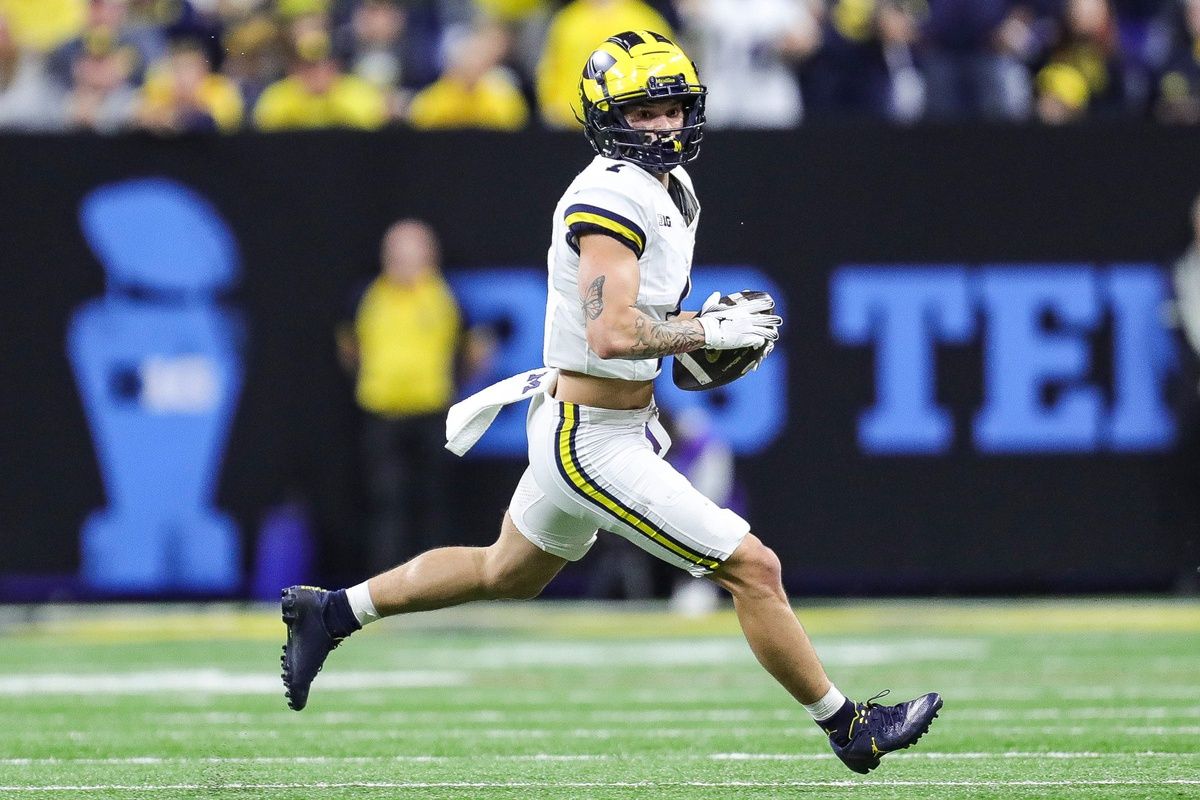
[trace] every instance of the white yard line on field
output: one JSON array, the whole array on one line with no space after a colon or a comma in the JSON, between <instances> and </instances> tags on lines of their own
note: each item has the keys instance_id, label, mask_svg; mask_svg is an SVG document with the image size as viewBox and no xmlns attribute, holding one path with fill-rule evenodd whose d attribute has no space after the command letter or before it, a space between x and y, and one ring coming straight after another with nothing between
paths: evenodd
<instances>
[{"instance_id":1,"label":"white yard line on field","mask_svg":"<svg viewBox=\"0 0 1200 800\"><path fill-rule=\"evenodd\" d=\"M1014 751L992 752L952 752L919 751L915 752L895 752L888 755L889 760L965 760L1048 759L1052 760L1146 758L1200 758L1200 753L1175 753L1154 751L1105 753L1093 751L1064 752ZM834 759L833 753L733 753L714 753L708 757L713 760L732 761L806 761Z\"/></svg>"},{"instance_id":2,"label":"white yard line on field","mask_svg":"<svg viewBox=\"0 0 1200 800\"><path fill-rule=\"evenodd\" d=\"M483 723L544 722L554 720L625 722L634 725L663 722L795 721L805 713L797 705L772 709L750 709L742 708L708 709L666 708L644 709L453 709L422 711L348 711L318 712L306 716L306 720L322 725L369 725L462 722ZM1002 708L953 708L953 720L1015 721L1069 721L1089 719L1159 720L1200 718L1200 706L1151 706L1147 707L1045 707L1020 709ZM294 712L171 711L142 713L141 718L150 723L176 726L265 724L273 720L283 722L295 720ZM66 714L39 717L44 721L67 720Z\"/></svg>"},{"instance_id":3,"label":"white yard line on field","mask_svg":"<svg viewBox=\"0 0 1200 800\"><path fill-rule=\"evenodd\" d=\"M96 757L63 758L57 757L0 759L0 766L85 765L242 764L359 764L464 762L469 761L570 762L616 760L638 760L641 756L620 756L608 754L481 754L450 756L438 755L348 756L254 756L236 757L137 756L100 758ZM1103 753L1094 751L1052 751L952 752L918 751L889 754L890 760L966 760L977 761L1019 759L1050 760L1156 758L1200 759L1200 753L1177 753L1156 751ZM730 752L678 757L673 755L672 760L763 761L822 761L835 759L833 753L756 753Z\"/></svg>"},{"instance_id":4,"label":"white yard line on field","mask_svg":"<svg viewBox=\"0 0 1200 800\"><path fill-rule=\"evenodd\" d=\"M398 789L424 790L441 788L454 789L594 789L620 788L643 789L697 788L837 788L874 790L880 787L897 788L995 788L1017 787L1038 788L1073 787L1135 787L1173 785L1184 786L1200 785L1200 779L1166 779L1134 779L1070 780L956 781L882 780L796 781L762 782L757 781L571 782L367 782L264 783L218 782L145 785L131 784L94 784L27 786L0 786L0 792L93 792L106 791L235 790Z\"/></svg>"},{"instance_id":5,"label":"white yard line on field","mask_svg":"<svg viewBox=\"0 0 1200 800\"><path fill-rule=\"evenodd\" d=\"M694 640L655 640L619 643L566 642L562 641L492 644L459 652L445 651L440 658L427 658L415 669L346 672L337 670L321 677L320 691L452 686L467 684L470 670L579 667L720 666L739 663L754 664L754 658L743 639ZM280 691L279 674L268 672L237 673L214 668L184 670L161 670L112 673L36 673L0 676L0 695L85 694L111 694L134 695L173 692L212 694L254 694ZM883 643L863 642L833 643L823 650L823 660L834 665L869 666L918 660L952 662L985 659L988 647L984 641L951 639L947 640L903 640Z\"/></svg>"},{"instance_id":6,"label":"white yard line on field","mask_svg":"<svg viewBox=\"0 0 1200 800\"><path fill-rule=\"evenodd\" d=\"M455 761L480 760L546 762L569 762L606 760L614 757L606 754L509 754L448 756L436 755L350 756L261 756L231 757L142 756L99 758L92 757L70 758L14 758L0 759L0 766L75 765L150 765L173 764L358 764L381 763L437 763Z\"/></svg>"},{"instance_id":7,"label":"white yard line on field","mask_svg":"<svg viewBox=\"0 0 1200 800\"><path fill-rule=\"evenodd\" d=\"M336 732L339 739L360 741L381 740L396 741L418 739L549 739L557 737L579 739L660 739L674 737L761 737L765 735L812 738L819 736L819 731L810 725L758 725L751 726L635 727L578 727L566 729L541 727L474 727L444 728L436 726L403 730L383 729L347 729ZM268 740L283 739L303 741L328 739L330 732L324 729L291 727L269 728L239 728L222 731L208 730L208 734L239 740ZM1004 725L989 728L989 734L1045 736L1077 736L1097 733L1095 727L1062 725L1051 726ZM1105 726L1103 733L1133 736L1200 736L1200 725L1161 725L1157 726ZM73 729L20 734L23 740L38 738L66 738L76 742L107 742L113 737L110 729L84 730ZM146 731L150 738L186 742L194 742L196 734L191 730Z\"/></svg>"},{"instance_id":8,"label":"white yard line on field","mask_svg":"<svg viewBox=\"0 0 1200 800\"><path fill-rule=\"evenodd\" d=\"M984 702L1007 701L1045 701L1049 699L1059 699L1073 701L1105 701L1152 700L1178 702L1200 701L1200 684L1171 684L1148 683L1135 685L1095 685L1076 687L1063 687L942 685L936 688L946 697L965 701Z\"/></svg>"},{"instance_id":9,"label":"white yard line on field","mask_svg":"<svg viewBox=\"0 0 1200 800\"><path fill-rule=\"evenodd\" d=\"M448 666L487 669L521 667L583 667L704 666L754 663L754 656L742 637L692 638L594 642L571 640L557 640L497 643L426 654L422 667ZM821 648L822 661L830 665L851 667L913 662L957 662L982 660L988 656L988 641L979 639L914 638L888 641L840 641L824 643Z\"/></svg>"},{"instance_id":10,"label":"white yard line on field","mask_svg":"<svg viewBox=\"0 0 1200 800\"><path fill-rule=\"evenodd\" d=\"M281 693L282 683L276 672L236 672L215 668L147 670L131 672L55 673L8 674L0 677L0 696L67 695L147 695L171 693L204 701L206 696ZM1200 685L1147 685L1143 686L1093 686L1040 691L1026 687L941 687L944 697L961 702L1050 701L1109 701L1129 705L1127 701L1200 702ZM334 671L322 674L316 686L318 691L363 692L384 689L462 687L469 692L472 678L487 670L468 653L443 668L359 671ZM715 665L746 646L720 643L715 647L679 651L677 664ZM609 689L578 687L567 692L564 703L606 706L613 700ZM628 705L647 705L651 712L673 696L670 689L661 687L628 693L622 700ZM724 695L728 702L755 702L775 696L760 692L757 677L753 686L739 687L736 681L725 686ZM864 650L855 657L905 660L906 648L896 645L869 653ZM544 700L545 690L514 687L507 692L513 701L525 697ZM507 666L554 667L554 662L525 663L530 653L514 658ZM973 658L979 651L969 646L958 650L957 658ZM671 661L660 651L657 659L651 658L642 664L664 664ZM1139 712L1135 704L1122 716L1133 716ZM695 699L689 695L679 695L680 703ZM480 686L481 694L495 691L489 686ZM613 667L612 659L593 662ZM698 658L690 663L683 658L689 653ZM1193 705L1188 715L1200 715ZM963 713L993 713L964 709ZM1177 716L1182 712L1174 707L1171 713ZM1108 712L1096 711L1098 719ZM1024 712L1017 710L995 714Z\"/></svg>"},{"instance_id":11,"label":"white yard line on field","mask_svg":"<svg viewBox=\"0 0 1200 800\"><path fill-rule=\"evenodd\" d=\"M141 695L163 693L221 694L250 694L279 693L283 691L281 679L277 673L238 673L217 669L194 669L109 673L55 673L0 676L0 695L84 694ZM383 688L452 687L468 683L468 675L460 671L444 671L395 670L391 671L343 671L321 676L321 691L342 691Z\"/></svg>"}]
</instances>

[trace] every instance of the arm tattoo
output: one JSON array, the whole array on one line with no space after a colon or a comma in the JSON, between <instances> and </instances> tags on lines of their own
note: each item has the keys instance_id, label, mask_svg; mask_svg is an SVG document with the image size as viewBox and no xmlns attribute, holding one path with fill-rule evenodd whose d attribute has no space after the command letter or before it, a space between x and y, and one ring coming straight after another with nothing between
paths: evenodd
<instances>
[{"instance_id":1,"label":"arm tattoo","mask_svg":"<svg viewBox=\"0 0 1200 800\"><path fill-rule=\"evenodd\" d=\"M582 300L583 310L587 319L594 320L598 318L602 312L604 307L603 294L603 288L606 276L602 275L596 278L589 286Z\"/></svg>"},{"instance_id":2,"label":"arm tattoo","mask_svg":"<svg viewBox=\"0 0 1200 800\"><path fill-rule=\"evenodd\" d=\"M628 355L623 357L630 359L646 359L692 351L703 347L705 343L705 335L703 329L696 323L691 320L673 321L659 321L651 319L643 314L639 314L634 324L634 344Z\"/></svg>"}]
</instances>

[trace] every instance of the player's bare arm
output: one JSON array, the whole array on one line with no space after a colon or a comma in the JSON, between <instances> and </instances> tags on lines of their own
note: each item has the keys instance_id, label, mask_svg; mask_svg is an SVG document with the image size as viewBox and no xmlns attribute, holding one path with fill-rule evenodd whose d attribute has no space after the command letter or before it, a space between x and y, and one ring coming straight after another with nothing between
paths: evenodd
<instances>
[{"instance_id":1,"label":"player's bare arm","mask_svg":"<svg viewBox=\"0 0 1200 800\"><path fill-rule=\"evenodd\" d=\"M667 321L654 320L635 307L640 279L640 272L635 254L627 247L610 237L602 235L586 235L580 238L579 284L589 347L603 359L648 359L696 350L705 346L705 331L695 318L678 318Z\"/></svg>"}]
</instances>

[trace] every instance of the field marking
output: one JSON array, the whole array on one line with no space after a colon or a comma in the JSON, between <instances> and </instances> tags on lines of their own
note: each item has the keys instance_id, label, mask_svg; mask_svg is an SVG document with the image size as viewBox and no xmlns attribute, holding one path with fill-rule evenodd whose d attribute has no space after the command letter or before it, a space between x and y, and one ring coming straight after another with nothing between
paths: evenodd
<instances>
[{"instance_id":1,"label":"field marking","mask_svg":"<svg viewBox=\"0 0 1200 800\"><path fill-rule=\"evenodd\" d=\"M531 762L578 762L630 759L609 754L539 754L485 754L452 756L432 755L356 756L264 756L198 757L176 756L80 757L0 758L0 766L124 765L209 764L374 764L397 763L441 763L473 760ZM1058 751L948 752L927 751L891 753L889 760L974 760L1045 759L1057 760L1127 758L1200 758L1200 753L1184 753L1153 751L1104 753L1093 751ZM832 753L756 753L730 752L677 757L671 760L758 761L827 761L836 758Z\"/></svg>"},{"instance_id":2,"label":"field marking","mask_svg":"<svg viewBox=\"0 0 1200 800\"><path fill-rule=\"evenodd\" d=\"M1194 601L1097 598L1084 600L958 601L870 601L798 604L796 611L812 635L872 634L881 628L959 633L968 635L1073 632L1200 632L1200 607ZM193 604L93 606L84 611L72 606L42 606L32 622L19 615L0 615L0 630L6 627L19 635L68 638L74 641L146 641L236 639L282 640L283 630L276 603L262 603L260 611L244 611L240 605L214 605L197 612ZM661 606L631 608L622 604L540 601L522 604L486 603L415 616L403 628L419 634L472 626L482 630L508 629L600 637L654 634L666 629L698 635L738 635L736 616L727 608L700 618L686 618L666 612ZM376 635L371 628L362 635Z\"/></svg>"},{"instance_id":3,"label":"field marking","mask_svg":"<svg viewBox=\"0 0 1200 800\"><path fill-rule=\"evenodd\" d=\"M20 696L55 694L74 694L137 695L184 692L207 694L268 694L282 693L283 685L278 673L242 673L213 669L165 670L121 673L58 673L32 674L0 677L0 695ZM455 687L468 683L469 677L466 672L438 670L395 670L391 671L344 671L322 676L319 686L322 691L349 691L382 688L410 688Z\"/></svg>"},{"instance_id":4,"label":"field marking","mask_svg":"<svg viewBox=\"0 0 1200 800\"><path fill-rule=\"evenodd\" d=\"M1023 701L1027 702L1051 700L1082 701L1111 701L1115 702L1135 700L1200 701L1200 684L1164 684L1128 686L1095 685L1086 687L1047 686L1043 687L1021 686L1004 687L967 685L959 686L940 686L936 689L945 697L963 701Z\"/></svg>"},{"instance_id":5,"label":"field marking","mask_svg":"<svg viewBox=\"0 0 1200 800\"><path fill-rule=\"evenodd\" d=\"M117 695L148 695L164 693L192 693L196 695L273 694L282 692L282 684L277 674L268 672L235 672L212 668L188 670L150 670L128 673L34 673L0 676L0 696L70 695L75 694ZM1152 687L1121 687L1099 686L1066 688L1056 691L1040 691L1018 687L1008 691L994 688L984 691L971 687L950 687L941 691L944 696L961 701L1043 700L1054 698L1075 701L1114 701L1143 700L1200 701L1200 685L1173 685ZM472 661L468 670L462 669L463 657L452 664L459 669L442 668L363 671L335 671L321 675L316 687L318 691L367 691L381 689L468 687L477 665ZM632 704L662 705L664 692L657 690L631 693L625 700ZM609 693L572 690L566 699L570 702L611 702ZM544 696L543 690L524 692L515 688L511 696ZM756 691L746 696L755 701L768 696ZM1187 716L1200 716L1196 706L1187 706ZM742 694L726 691L727 700L738 700ZM715 659L724 646L709 651L708 657ZM1125 716L1139 716L1138 708L1131 708ZM963 714L988 713L964 709ZM1174 707L1173 715L1181 715L1181 709ZM745 649L744 642L736 646Z\"/></svg>"},{"instance_id":6,"label":"field marking","mask_svg":"<svg viewBox=\"0 0 1200 800\"><path fill-rule=\"evenodd\" d=\"M1155 706L1149 707L1059 707L1016 709L998 709L988 708L966 709L954 709L955 719L972 719L990 721L1013 720L1062 720L1085 719L1103 720L1114 719L1143 719L1152 720L1182 718L1200 718L1200 706Z\"/></svg>"},{"instance_id":7,"label":"field marking","mask_svg":"<svg viewBox=\"0 0 1200 800\"><path fill-rule=\"evenodd\" d=\"M430 755L358 756L258 756L232 757L140 756L103 758L93 757L65 758L52 757L32 758L10 758L0 759L0 766L75 765L144 765L185 764L358 764L381 763L437 763L478 759L502 761L535 762L571 762L608 760L616 757L606 754L493 754L452 756Z\"/></svg>"},{"instance_id":8,"label":"field marking","mask_svg":"<svg viewBox=\"0 0 1200 800\"><path fill-rule=\"evenodd\" d=\"M641 668L647 666L675 667L680 666L711 667L757 663L743 637L717 638L692 638L597 642L563 639L529 642L493 643L465 646L450 646L438 651L415 654L416 663L408 663L429 675L446 669L461 670L465 667L474 670L510 669L521 667L547 668L596 666ZM835 666L865 667L917 661L954 663L983 660L988 656L989 642L980 639L908 638L884 642L864 640L831 642L821 646L822 661ZM84 673L73 676L98 680L122 673ZM32 678L45 677L31 673Z\"/></svg>"},{"instance_id":9,"label":"field marking","mask_svg":"<svg viewBox=\"0 0 1200 800\"><path fill-rule=\"evenodd\" d=\"M627 722L632 725L667 722L750 722L795 721L803 717L803 711L796 707L783 707L775 709L681 709L670 708L636 709L621 711L609 709L448 709L436 711L341 711L319 712L306 716L306 720L322 725L407 724L429 722L443 724L448 720L479 723L536 722L555 720ZM1167 707L1163 706L1125 708L1093 707L1005 709L993 708L953 709L953 720L1015 721L1144 720L1200 719L1200 706ZM276 720L287 723L296 719L292 711L245 712L223 711L172 711L168 712L144 712L139 717L148 722L167 725L245 725ZM68 721L68 715L60 713L53 715L38 715L40 721Z\"/></svg>"},{"instance_id":10,"label":"field marking","mask_svg":"<svg viewBox=\"0 0 1200 800\"><path fill-rule=\"evenodd\" d=\"M1066 752L1062 751L1043 752L1035 751L973 752L953 752L921 751L917 752L896 752L888 754L889 760L981 760L1036 759L1066 760L1081 759L1134 758L1200 758L1200 753L1175 753L1156 751L1103 753L1095 751ZM781 754L732 752L710 754L709 759L723 761L806 761L829 760L836 758L833 753L785 753Z\"/></svg>"},{"instance_id":11,"label":"field marking","mask_svg":"<svg viewBox=\"0 0 1200 800\"><path fill-rule=\"evenodd\" d=\"M501 643L454 649L438 658L426 659L421 666L441 665L487 669L525 667L606 666L719 666L731 664L755 664L754 656L742 636L723 638L683 638L598 642L558 639L545 641ZM824 643L821 648L822 662L837 666L873 666L914 661L933 662L977 661L987 658L989 643L981 639L937 638L922 637L883 642L863 640Z\"/></svg>"},{"instance_id":12,"label":"field marking","mask_svg":"<svg viewBox=\"0 0 1200 800\"><path fill-rule=\"evenodd\" d=\"M1039 788L1074 787L1132 787L1174 785L1185 786L1200 785L1200 779L1167 779L1150 780L1126 779L1075 780L1024 780L1002 781L947 780L942 781L897 780L780 781L776 782L742 781L680 781L574 782L475 782L457 781L435 782L368 782L260 783L229 782L187 783L146 785L128 784L95 784L31 786L0 786L0 792L55 792L213 790L377 789L572 789L595 789L618 788L648 789L691 788L827 788L874 789L879 787L896 788L995 788L1016 787Z\"/></svg>"},{"instance_id":13,"label":"field marking","mask_svg":"<svg viewBox=\"0 0 1200 800\"><path fill-rule=\"evenodd\" d=\"M589 738L594 739L687 737L706 736L760 737L764 735L816 738L820 732L812 726L760 726L711 726L648 728L597 728L577 727L568 729L515 727L499 728L450 728L432 727L403 730L376 730L350 729L337 731L338 738L360 741L379 740L397 741L416 739L512 739ZM235 728L226 732L208 731L238 740L274 740L285 739L306 741L328 737L329 730L290 728L285 729L267 728ZM1052 736L1077 736L1097 733L1095 728L1086 726L1014 726L994 726L988 730L993 734ZM1173 726L1114 726L1105 728L1104 732L1133 736L1200 736L1200 725L1177 725ZM25 740L39 736L78 742L107 741L111 736L111 730L82 730L73 729L22 733ZM195 733L191 731L155 731L147 733L154 738L188 742L194 741Z\"/></svg>"}]
</instances>

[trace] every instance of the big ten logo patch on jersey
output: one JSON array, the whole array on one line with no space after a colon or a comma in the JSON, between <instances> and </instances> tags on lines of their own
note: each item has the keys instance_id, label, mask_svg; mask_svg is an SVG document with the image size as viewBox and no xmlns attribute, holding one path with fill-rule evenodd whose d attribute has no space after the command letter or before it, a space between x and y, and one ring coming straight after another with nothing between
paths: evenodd
<instances>
[{"instance_id":1,"label":"big ten logo patch on jersey","mask_svg":"<svg viewBox=\"0 0 1200 800\"><path fill-rule=\"evenodd\" d=\"M670 216L662 214L657 214L658 224L659 227L672 227L672 220Z\"/></svg>"},{"instance_id":2,"label":"big ten logo patch on jersey","mask_svg":"<svg viewBox=\"0 0 1200 800\"><path fill-rule=\"evenodd\" d=\"M467 319L474 323L494 326L500 345L487 373L460 389L461 396L541 362L547 289L545 269L511 267L449 272L448 279ZM669 413L696 406L703 408L737 454L752 454L764 450L780 436L787 422L787 349L781 342L759 370L733 383L709 392L685 392L672 385L669 367L660 375L655 387L656 402ZM714 291L726 292L749 287L771 292L786 319L786 301L779 286L758 268L742 266L696 267L691 271L693 308ZM493 424L467 457L525 457L525 404L517 404L503 409ZM526 389L533 380L534 371L527 380Z\"/></svg>"},{"instance_id":3,"label":"big ten logo patch on jersey","mask_svg":"<svg viewBox=\"0 0 1200 800\"><path fill-rule=\"evenodd\" d=\"M939 349L979 347L982 358L982 402L973 415L968 436L975 451L985 454L1120 452L1160 451L1172 444L1176 427L1165 398L1165 382L1174 364L1171 340L1159 317L1168 292L1164 271L1152 264L1114 265L1043 264L1021 265L891 267L870 265L843 266L831 276L831 335L843 346L873 348L875 367L875 403L859 415L857 429L860 448L869 455L948 453L960 435L952 412L937 401Z\"/></svg>"},{"instance_id":4,"label":"big ten logo patch on jersey","mask_svg":"<svg viewBox=\"0 0 1200 800\"><path fill-rule=\"evenodd\" d=\"M66 342L103 476L108 505L89 514L81 533L81 574L92 588L118 593L176 591L219 593L236 590L241 580L239 536L233 520L214 505L223 453L242 381L240 316L218 299L237 282L239 266L236 245L226 223L206 200L183 185L164 179L143 179L101 186L84 198L79 217L87 242L106 273L106 294L77 308L71 318Z\"/></svg>"}]
</instances>

